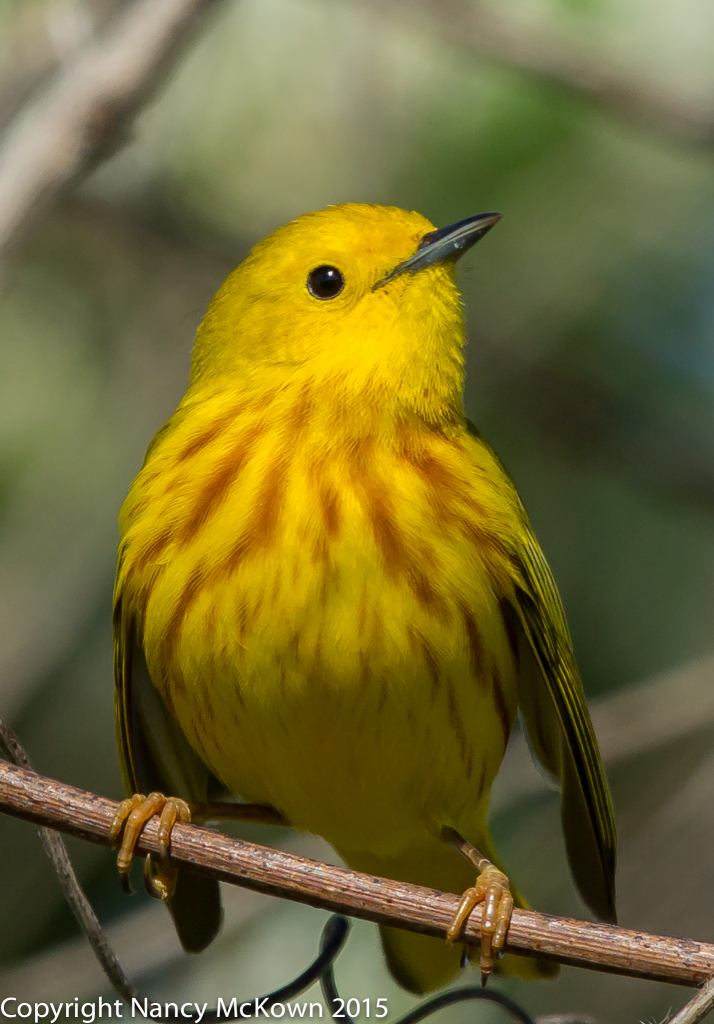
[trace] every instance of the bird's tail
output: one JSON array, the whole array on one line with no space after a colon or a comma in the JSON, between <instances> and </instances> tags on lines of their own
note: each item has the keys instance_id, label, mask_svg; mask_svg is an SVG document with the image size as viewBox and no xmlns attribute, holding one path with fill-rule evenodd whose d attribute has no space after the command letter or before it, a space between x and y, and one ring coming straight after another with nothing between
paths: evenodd
<instances>
[{"instance_id":1,"label":"bird's tail","mask_svg":"<svg viewBox=\"0 0 714 1024\"><path fill-rule=\"evenodd\" d=\"M380 932L384 953L390 973L401 986L413 993L422 994L447 984L459 973L463 950L461 942L449 948L443 940L382 925ZM354 869L447 892L459 894L474 884L476 871L469 863L447 844L433 838L422 847L394 859L380 858L359 854L343 854L344 859ZM544 961L507 954L496 964L496 973L513 975L532 980L555 977L558 971L557 965ZM490 860L500 866L487 833L478 841L478 849ZM512 886L516 906L527 909L528 905Z\"/></svg>"}]
</instances>

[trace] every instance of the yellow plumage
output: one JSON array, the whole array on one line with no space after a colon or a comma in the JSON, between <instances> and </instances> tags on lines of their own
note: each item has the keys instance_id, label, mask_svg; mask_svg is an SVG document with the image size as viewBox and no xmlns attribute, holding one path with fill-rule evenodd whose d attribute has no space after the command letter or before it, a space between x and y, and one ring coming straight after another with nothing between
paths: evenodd
<instances>
[{"instance_id":1,"label":"yellow plumage","mask_svg":"<svg viewBox=\"0 0 714 1024\"><path fill-rule=\"evenodd\" d=\"M245 800L273 805L293 826L320 834L355 868L456 892L473 883L474 870L438 837L440 826L450 825L489 856L488 794L504 753L525 679L533 680L526 709L537 752L553 775L567 779L594 838L582 842L599 912L611 905L614 841L608 799L556 592L513 486L490 448L466 424L461 406L463 325L452 261L444 261L373 287L435 230L423 217L392 208L347 205L300 218L259 244L218 292L198 332L190 387L178 410L156 437L122 510L120 557L116 588L117 690L120 746L128 789L161 788L193 800L205 797L209 772ZM395 977L419 992L443 983L458 970L459 953L432 939L386 930L385 949ZM335 297L315 297L306 285L311 270L338 267L345 284ZM173 912L180 930L192 931L181 908Z\"/></svg>"}]
</instances>

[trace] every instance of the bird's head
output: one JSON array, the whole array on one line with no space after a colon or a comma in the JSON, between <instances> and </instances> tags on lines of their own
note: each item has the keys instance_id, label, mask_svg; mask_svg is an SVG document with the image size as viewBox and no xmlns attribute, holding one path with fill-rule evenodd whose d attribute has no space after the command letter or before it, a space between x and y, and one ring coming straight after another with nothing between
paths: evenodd
<instances>
[{"instance_id":1,"label":"bird's head","mask_svg":"<svg viewBox=\"0 0 714 1024\"><path fill-rule=\"evenodd\" d=\"M312 380L333 396L387 405L405 405L420 415L434 413L443 403L459 406L463 379L463 322L460 297L455 283L454 262L499 220L499 214L480 214L439 231L420 214L396 208L361 204L346 204L302 216L261 241L218 291L197 334L192 379L197 386L219 377L247 383Z\"/></svg>"}]
</instances>

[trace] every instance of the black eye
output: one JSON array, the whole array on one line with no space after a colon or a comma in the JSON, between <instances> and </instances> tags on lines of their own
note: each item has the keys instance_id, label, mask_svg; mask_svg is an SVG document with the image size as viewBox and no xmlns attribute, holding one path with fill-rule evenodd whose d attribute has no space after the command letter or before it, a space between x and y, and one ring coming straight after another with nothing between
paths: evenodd
<instances>
[{"instance_id":1,"label":"black eye","mask_svg":"<svg viewBox=\"0 0 714 1024\"><path fill-rule=\"evenodd\" d=\"M311 271L308 277L307 286L310 293L318 299L329 299L335 297L342 291L345 282L342 274L336 267L329 265L321 265Z\"/></svg>"}]
</instances>

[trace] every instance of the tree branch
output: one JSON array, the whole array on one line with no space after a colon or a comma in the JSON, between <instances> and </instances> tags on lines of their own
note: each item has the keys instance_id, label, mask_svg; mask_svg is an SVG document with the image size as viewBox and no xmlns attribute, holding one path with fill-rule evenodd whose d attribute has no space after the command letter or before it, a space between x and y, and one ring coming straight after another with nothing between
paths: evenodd
<instances>
[{"instance_id":1,"label":"tree branch","mask_svg":"<svg viewBox=\"0 0 714 1024\"><path fill-rule=\"evenodd\" d=\"M76 57L63 69L40 97L23 108L8 128L0 148L0 259L43 208L56 197L128 141L131 122L160 85L196 28L199 16L216 4L217 0L132 0L114 19L105 32L80 49Z\"/></svg>"},{"instance_id":2,"label":"tree branch","mask_svg":"<svg viewBox=\"0 0 714 1024\"><path fill-rule=\"evenodd\" d=\"M455 911L459 897L335 867L251 843L233 840L219 833L191 825L176 825L172 833L171 853L174 861L191 865L226 882L322 908L442 938ZM506 943L508 951L547 957L564 964L695 987L714 975L714 945L525 911L515 910ZM109 831L117 803L6 763L0 763L0 808L10 814L103 845L109 845ZM159 853L156 819L146 825L137 848L140 854ZM479 939L480 911L472 914L463 933L463 941L474 945Z\"/></svg>"},{"instance_id":3,"label":"tree branch","mask_svg":"<svg viewBox=\"0 0 714 1024\"><path fill-rule=\"evenodd\" d=\"M699 993L673 1018L672 1017L668 1024L700 1024L714 1007L714 979L703 986Z\"/></svg>"}]
</instances>

